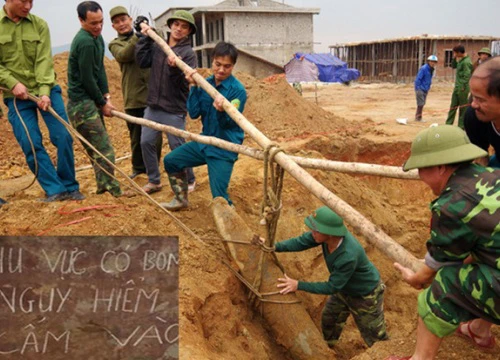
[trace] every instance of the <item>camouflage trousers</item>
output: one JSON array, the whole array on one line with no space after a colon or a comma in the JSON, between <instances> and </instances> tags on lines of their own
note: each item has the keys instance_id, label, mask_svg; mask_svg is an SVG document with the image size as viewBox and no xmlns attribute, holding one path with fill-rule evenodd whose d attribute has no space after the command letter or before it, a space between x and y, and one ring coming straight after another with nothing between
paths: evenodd
<instances>
[{"instance_id":1,"label":"camouflage trousers","mask_svg":"<svg viewBox=\"0 0 500 360\"><path fill-rule=\"evenodd\" d=\"M69 101L67 108L69 118L72 125L85 139L110 161L115 164L115 154L105 127L104 120L100 111L92 100L84 100L82 101ZM81 142L89 156L93 159L92 164L95 174L97 186L97 195L108 191L114 196L121 196L121 190L118 181L109 175L114 175L114 169L102 157L92 150L89 146Z\"/></svg>"},{"instance_id":2,"label":"camouflage trousers","mask_svg":"<svg viewBox=\"0 0 500 360\"><path fill-rule=\"evenodd\" d=\"M321 325L324 338L330 347L333 347L339 338L349 315L352 314L355 322L365 343L370 347L377 341L387 340L386 326L383 309L383 302L385 286L381 281L371 293L364 296L356 297L340 293L333 294L328 299L322 313Z\"/></svg>"},{"instance_id":3,"label":"camouflage trousers","mask_svg":"<svg viewBox=\"0 0 500 360\"><path fill-rule=\"evenodd\" d=\"M484 264L478 263L473 263L468 265L455 265L442 267L437 273L430 287L419 294L418 303L418 311L428 330L437 336L442 337L452 334L461 322L465 322L477 318L481 318L500 326L500 271Z\"/></svg>"}]
</instances>

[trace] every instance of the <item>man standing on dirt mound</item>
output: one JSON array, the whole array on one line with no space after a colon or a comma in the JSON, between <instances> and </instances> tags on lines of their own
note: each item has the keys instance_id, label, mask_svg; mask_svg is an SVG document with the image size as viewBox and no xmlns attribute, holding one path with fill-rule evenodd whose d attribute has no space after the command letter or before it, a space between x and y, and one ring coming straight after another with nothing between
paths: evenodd
<instances>
[{"instance_id":1,"label":"man standing on dirt mound","mask_svg":"<svg viewBox=\"0 0 500 360\"><path fill-rule=\"evenodd\" d=\"M134 33L133 24L133 20L124 6L116 6L109 11L113 29L117 31L118 37L113 40L109 43L109 50L119 64L122 74L122 91L124 102L124 106L126 114L143 119L146 106L146 100L148 92L149 69L141 69L135 61L135 46L142 35L140 32ZM132 158L132 173L130 176L131 180L140 174L146 173L146 169L144 164L140 142L141 138L141 125L127 122L130 137ZM156 144L158 161L161 157L162 137L159 137Z\"/></svg>"},{"instance_id":2,"label":"man standing on dirt mound","mask_svg":"<svg viewBox=\"0 0 500 360\"><path fill-rule=\"evenodd\" d=\"M405 357L390 356L390 360L404 359L427 360L434 359L443 337L455 333L472 341L475 346L485 349L494 349L495 340L490 331L492 324L500 324L500 235L499 229L500 219L500 169L496 171L471 162L477 158L486 155L485 151L470 142L464 131L454 126L444 125L429 128L420 132L412 143L411 154L404 166L404 170L418 169L420 178L426 183L437 197L430 205L432 216L430 238L427 242L427 252L424 265L416 272L395 263L396 269L400 271L405 281L418 290L429 285L418 297L418 320L416 349L413 356Z\"/></svg>"},{"instance_id":3,"label":"man standing on dirt mound","mask_svg":"<svg viewBox=\"0 0 500 360\"><path fill-rule=\"evenodd\" d=\"M84 1L78 5L77 10L81 28L72 41L68 63L68 112L72 126L103 155L114 164L115 160L114 150L105 127L103 115L111 118L111 110L115 109L111 102L111 96L108 89L108 83L104 65L104 56L105 48L103 39L101 34L103 26L103 15L101 6L93 1ZM101 194L107 191L117 198L122 194L118 181L114 177L114 167L107 162L99 155L82 142L85 149L92 161L97 185L97 194Z\"/></svg>"},{"instance_id":4,"label":"man standing on dirt mound","mask_svg":"<svg viewBox=\"0 0 500 360\"><path fill-rule=\"evenodd\" d=\"M500 67L500 57L496 57L480 65L471 78L470 83L472 98L471 106L467 110L465 116L465 130L472 143L487 151L490 145L495 150L495 154L490 157L485 157L477 160L477 162L485 166L500 168Z\"/></svg>"},{"instance_id":5,"label":"man standing on dirt mound","mask_svg":"<svg viewBox=\"0 0 500 360\"><path fill-rule=\"evenodd\" d=\"M299 290L317 294L330 295L322 312L321 324L323 336L329 347L333 348L339 339L348 317L352 314L364 341L370 347L377 341L387 340L386 325L384 317L383 306L385 285L381 281L379 271L369 260L363 248L345 226L342 218L328 207L324 206L318 209L304 220L305 224L312 230L300 236L276 243L275 252L297 252L321 246L323 252L323 256L330 274L328 281L322 282L307 282L295 280L286 276L278 279L281 294L285 294Z\"/></svg>"},{"instance_id":6,"label":"man standing on dirt mound","mask_svg":"<svg viewBox=\"0 0 500 360\"><path fill-rule=\"evenodd\" d=\"M147 107L143 118L162 124L185 130L187 109L186 103L189 91L189 84L184 74L176 65L174 57L167 57L165 53L148 35L136 44L136 60L141 68L151 68L147 101ZM196 27L193 15L186 10L177 10L167 21L167 25L171 30L168 34L166 42L176 55L192 68L197 68L196 56L192 48L190 36L196 32ZM159 191L161 187L161 176L157 154L157 140L162 137L162 132L143 125L141 139L141 149L148 177L148 183L142 189L149 194ZM170 149L173 150L185 143L186 139L166 133ZM140 32L142 23L142 34L147 35L148 30L153 29L148 25L141 22L147 18L139 17L136 20L136 30ZM194 190L195 180L193 171L190 167L187 171L190 190Z\"/></svg>"},{"instance_id":7,"label":"man standing on dirt mound","mask_svg":"<svg viewBox=\"0 0 500 360\"><path fill-rule=\"evenodd\" d=\"M236 47L232 43L219 42L215 47L212 53L212 67L213 75L205 79L220 93L214 101L207 92L197 86L191 76L186 77L193 85L190 90L187 106L191 118L195 119L201 116L202 126L202 135L215 137L238 144L242 144L244 137L244 132L224 110L223 103L225 97L238 111L243 112L247 97L245 88L232 74L238 55ZM227 190L235 162L238 157L237 153L221 149L217 147L193 142L189 142L174 150L164 158L164 163L171 187L174 193L174 198L168 203L160 204L167 209L174 211L183 209L188 207L188 183L187 168L207 164L211 192L213 197L223 197L232 206Z\"/></svg>"},{"instance_id":8,"label":"man standing on dirt mound","mask_svg":"<svg viewBox=\"0 0 500 360\"><path fill-rule=\"evenodd\" d=\"M472 63L469 56L465 53L465 49L463 45L458 45L453 48L453 53L454 57L451 64L452 68L456 68L456 77L454 89L452 94L451 103L447 119L445 124L453 125L458 108L459 114L458 126L463 129L464 127L464 122L465 108L468 102L469 88L469 82L472 72Z\"/></svg>"},{"instance_id":9,"label":"man standing on dirt mound","mask_svg":"<svg viewBox=\"0 0 500 360\"><path fill-rule=\"evenodd\" d=\"M67 122L67 116L61 94L61 88L56 82L52 56L49 29L47 23L42 19L29 13L33 5L33 1L13 0L6 0L3 8L0 12L0 35L3 39L0 43L0 85L10 90L4 92L4 102L8 109L8 119L13 129L14 134L26 157L26 161L46 194L45 202L59 201L68 199L79 200L84 199L75 176L73 141L71 136L63 124L47 111L51 106L57 114ZM39 110L48 129L51 142L57 149L57 170L43 145L42 136L38 123L37 110ZM35 103L28 98L29 93L39 97L39 101Z\"/></svg>"},{"instance_id":10,"label":"man standing on dirt mound","mask_svg":"<svg viewBox=\"0 0 500 360\"><path fill-rule=\"evenodd\" d=\"M425 106L427 95L431 87L433 74L438 61L438 56L432 55L427 58L427 63L422 66L419 71L415 80L414 84L417 104L417 108L415 117L415 121L422 121L422 115L424 106Z\"/></svg>"}]
</instances>

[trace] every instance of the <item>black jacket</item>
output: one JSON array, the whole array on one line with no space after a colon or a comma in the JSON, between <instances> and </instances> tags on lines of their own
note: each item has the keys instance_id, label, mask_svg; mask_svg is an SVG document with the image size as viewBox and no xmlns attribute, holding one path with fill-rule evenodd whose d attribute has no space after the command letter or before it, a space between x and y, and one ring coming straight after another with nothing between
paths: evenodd
<instances>
[{"instance_id":1,"label":"black jacket","mask_svg":"<svg viewBox=\"0 0 500 360\"><path fill-rule=\"evenodd\" d=\"M183 72L177 67L170 67L167 62L167 56L163 50L149 37L145 37L140 39L135 48L135 55L137 64L142 68L151 68L148 89L147 105L153 108L159 109L172 114L183 114L187 112L186 104L189 91L189 85ZM183 61L193 68L197 67L196 57L191 45L189 38L185 38L175 46L171 48Z\"/></svg>"}]
</instances>

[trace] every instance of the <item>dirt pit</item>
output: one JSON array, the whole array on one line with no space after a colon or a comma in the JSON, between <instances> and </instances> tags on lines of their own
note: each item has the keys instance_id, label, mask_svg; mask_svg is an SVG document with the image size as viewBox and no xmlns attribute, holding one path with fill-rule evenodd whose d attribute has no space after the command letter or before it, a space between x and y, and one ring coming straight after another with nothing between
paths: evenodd
<instances>
[{"instance_id":1,"label":"dirt pit","mask_svg":"<svg viewBox=\"0 0 500 360\"><path fill-rule=\"evenodd\" d=\"M270 335L269 326L249 304L247 289L221 261L228 260L224 246L220 241L209 208L211 198L206 167L195 168L198 187L190 196L190 209L174 215L202 239L198 241L184 233L173 220L142 197L120 198L95 194L95 182L92 170L78 170L77 176L86 199L80 202L44 203L37 201L45 195L37 184L25 189L32 177L7 121L1 121L0 127L3 156L0 160L0 195L10 202L0 209L0 235L178 235L180 240L180 358L185 359L291 359L289 352ZM408 155L411 141L416 133L429 124L398 125L394 119L402 117L412 118L415 100L412 85L365 85L320 87L317 94L306 89L302 98L282 79L258 80L244 74L237 74L247 87L250 96L244 115L271 139L276 141L287 153L300 156L401 166ZM312 175L335 194L348 203L416 256L423 258L430 220L428 206L433 194L421 182L311 170ZM350 317L335 351L331 351L331 359L383 359L391 354L408 355L412 353L415 343L417 291L409 287L393 269L392 261L360 235L355 233L371 259L380 271L387 288L385 299L385 313L390 339L367 349ZM263 235L266 231L259 224L263 182L262 162L241 156L235 165L229 191L238 212L256 233ZM285 176L282 211L277 233L278 240L298 235L305 230L303 218L323 204L289 176ZM311 281L325 280L328 275L320 250L316 249L294 254L278 254L279 258L291 277ZM498 354L483 353L461 338L450 336L444 340L437 359L498 359ZM426 109L429 122L443 122L452 86L445 83L435 85L429 96ZM114 118L105 121L118 159L130 153L125 121ZM298 297L319 329L321 312L327 297L299 292ZM114 102L118 109L122 109L119 68L115 62L107 60L106 65ZM56 69L65 95L67 54L55 57ZM152 195L157 201L167 201L172 197L167 178L163 175L164 190ZM90 165L79 143L75 141L76 167ZM92 205L117 205L112 208L100 208L85 213L63 214L69 210ZM117 163L127 174L131 172L130 159L126 159ZM200 128L198 122L189 121L188 130L198 132ZM55 153L43 128L47 148L53 158ZM136 180L141 186L148 181L142 174ZM244 145L255 146L252 140L247 138ZM498 327L493 328L495 336L500 337Z\"/></svg>"}]
</instances>

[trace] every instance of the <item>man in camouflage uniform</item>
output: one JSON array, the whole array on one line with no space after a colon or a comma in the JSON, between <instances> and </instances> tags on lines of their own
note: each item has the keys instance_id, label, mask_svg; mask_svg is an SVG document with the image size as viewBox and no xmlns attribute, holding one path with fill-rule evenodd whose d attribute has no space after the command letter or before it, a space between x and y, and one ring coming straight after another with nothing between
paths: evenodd
<instances>
[{"instance_id":1,"label":"man in camouflage uniform","mask_svg":"<svg viewBox=\"0 0 500 360\"><path fill-rule=\"evenodd\" d=\"M430 238L427 242L427 252L424 264L416 273L395 262L395 267L403 274L403 279L418 290L430 283L429 287L418 295L418 310L417 345L413 357L391 357L387 359L434 359L443 337L456 332L474 342L477 347L491 348L496 345L490 331L492 323L500 324L500 225L500 170L495 170L471 163L472 160L486 155L485 151L470 142L464 131L456 127L446 125L429 128L419 133L413 142L410 157L404 166L404 170L419 168L419 176L431 189L438 198L430 203L432 215Z\"/></svg>"},{"instance_id":2,"label":"man in camouflage uniform","mask_svg":"<svg viewBox=\"0 0 500 360\"><path fill-rule=\"evenodd\" d=\"M330 348L337 343L347 319L351 313L366 344L371 347L375 342L388 339L383 310L383 302L385 286L381 281L377 268L369 261L363 248L343 224L343 219L330 209L325 206L318 209L310 216L305 219L305 224L313 231L304 233L300 236L276 243L275 252L293 252L306 250L314 247L321 246L326 264L330 275L327 282L305 282L292 279L287 276L278 279L282 295L300 290L312 293L330 295L323 310L321 324L324 338Z\"/></svg>"},{"instance_id":3,"label":"man in camouflage uniform","mask_svg":"<svg viewBox=\"0 0 500 360\"><path fill-rule=\"evenodd\" d=\"M104 66L104 42L101 35L103 22L103 16L102 9L99 4L93 1L84 1L78 5L77 12L82 27L73 40L71 46L68 64L68 95L69 99L67 107L70 120L74 128L102 154L114 164L115 158L114 151L104 124L103 115L111 117L111 110L115 109L111 103L107 79ZM87 146L83 144L90 157L94 160L92 164L94 169L97 185L97 195L107 191L114 196L121 196L121 190L118 182L114 177L114 168L101 157Z\"/></svg>"}]
</instances>

